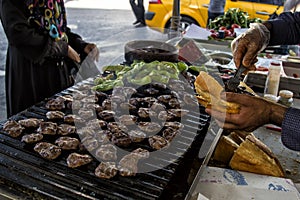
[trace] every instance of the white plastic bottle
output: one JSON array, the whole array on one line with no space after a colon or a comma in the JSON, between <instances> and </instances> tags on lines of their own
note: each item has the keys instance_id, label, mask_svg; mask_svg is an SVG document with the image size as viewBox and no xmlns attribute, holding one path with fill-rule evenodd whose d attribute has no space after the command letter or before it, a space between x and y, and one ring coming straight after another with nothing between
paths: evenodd
<instances>
[{"instance_id":1,"label":"white plastic bottle","mask_svg":"<svg viewBox=\"0 0 300 200\"><path fill-rule=\"evenodd\" d=\"M271 62L269 68L269 72L266 80L265 89L264 93L267 94L273 95L277 97L278 93L279 85L280 81L281 63L279 62Z\"/></svg>"}]
</instances>

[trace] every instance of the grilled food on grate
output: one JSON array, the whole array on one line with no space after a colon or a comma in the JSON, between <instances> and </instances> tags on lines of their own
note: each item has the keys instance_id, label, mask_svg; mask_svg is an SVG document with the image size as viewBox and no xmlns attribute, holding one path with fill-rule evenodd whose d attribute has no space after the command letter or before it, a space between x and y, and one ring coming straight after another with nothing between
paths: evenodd
<instances>
[{"instance_id":1,"label":"grilled food on grate","mask_svg":"<svg viewBox=\"0 0 300 200\"><path fill-rule=\"evenodd\" d=\"M86 165L93 161L93 159L90 155L86 154L82 154L76 153L75 152L70 154L69 155L67 158L67 163L68 167L72 168L76 168L81 166Z\"/></svg>"},{"instance_id":2,"label":"grilled food on grate","mask_svg":"<svg viewBox=\"0 0 300 200\"><path fill-rule=\"evenodd\" d=\"M7 132L11 137L16 137L20 136L25 128L16 121L14 120L9 120L6 122L5 123L3 127L3 130Z\"/></svg>"},{"instance_id":3,"label":"grilled food on grate","mask_svg":"<svg viewBox=\"0 0 300 200\"><path fill-rule=\"evenodd\" d=\"M46 142L38 142L34 147L34 151L35 151L40 154L43 158L50 160L56 159L61 153L61 148L53 144Z\"/></svg>"}]
</instances>

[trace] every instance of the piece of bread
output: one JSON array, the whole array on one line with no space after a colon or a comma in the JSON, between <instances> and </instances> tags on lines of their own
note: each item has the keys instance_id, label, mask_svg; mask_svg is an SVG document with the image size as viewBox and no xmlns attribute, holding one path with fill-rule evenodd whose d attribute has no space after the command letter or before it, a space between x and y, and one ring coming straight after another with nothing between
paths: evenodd
<instances>
[{"instance_id":1,"label":"piece of bread","mask_svg":"<svg viewBox=\"0 0 300 200\"><path fill-rule=\"evenodd\" d=\"M207 108L209 108L214 107L212 108L221 112L234 113L238 113L240 108L238 104L225 101L219 97L221 93L224 89L219 82L207 73L203 71L201 71L197 77L194 84L196 90L197 96L196 96L199 103L203 106Z\"/></svg>"},{"instance_id":2,"label":"piece of bread","mask_svg":"<svg viewBox=\"0 0 300 200\"><path fill-rule=\"evenodd\" d=\"M212 159L215 161L222 163L224 165L228 166L229 163L236 149L240 147L239 146L234 140L227 136L221 136L220 140L219 140L214 152Z\"/></svg>"},{"instance_id":3,"label":"piece of bread","mask_svg":"<svg viewBox=\"0 0 300 200\"><path fill-rule=\"evenodd\" d=\"M239 145L244 141L244 137L243 139L237 132L234 131L232 132L227 136L230 138L234 141Z\"/></svg>"},{"instance_id":4,"label":"piece of bread","mask_svg":"<svg viewBox=\"0 0 300 200\"><path fill-rule=\"evenodd\" d=\"M250 134L246 137L245 141L241 143L239 147L234 153L231 159L229 164L231 168L237 170L250 172L258 174L268 175L278 177L284 177L285 175L282 167L280 163L276 157L269 148L252 134Z\"/></svg>"}]
</instances>

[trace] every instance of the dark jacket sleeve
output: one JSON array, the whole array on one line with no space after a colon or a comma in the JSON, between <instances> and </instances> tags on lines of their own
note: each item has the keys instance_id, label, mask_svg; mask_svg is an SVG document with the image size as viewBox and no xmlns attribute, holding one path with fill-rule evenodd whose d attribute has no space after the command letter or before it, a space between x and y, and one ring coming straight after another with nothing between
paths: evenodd
<instances>
[{"instance_id":1,"label":"dark jacket sleeve","mask_svg":"<svg viewBox=\"0 0 300 200\"><path fill-rule=\"evenodd\" d=\"M29 24L27 20L28 17L26 12L27 8L25 7L24 3L17 0L0 0L1 4L1 11L0 15L3 27L7 37L9 44L16 47L26 58L35 62L43 62L44 59L49 56L67 56L68 45L67 42L62 41L58 42L53 41L47 34L42 34L38 32L36 28Z\"/></svg>"},{"instance_id":2,"label":"dark jacket sleeve","mask_svg":"<svg viewBox=\"0 0 300 200\"><path fill-rule=\"evenodd\" d=\"M295 108L292 108L292 107L288 109L285 115L284 119L282 123L282 134L281 139L283 144L290 149L300 151L300 110Z\"/></svg>"},{"instance_id":3,"label":"dark jacket sleeve","mask_svg":"<svg viewBox=\"0 0 300 200\"><path fill-rule=\"evenodd\" d=\"M279 17L273 20L271 20L267 21L271 24L271 31L270 29L271 36L269 44L270 46L275 45L287 45L300 44L300 12L290 13L292 12L283 12L283 13L279 15Z\"/></svg>"},{"instance_id":4,"label":"dark jacket sleeve","mask_svg":"<svg viewBox=\"0 0 300 200\"><path fill-rule=\"evenodd\" d=\"M85 55L84 50L85 47L88 43L83 40L82 37L77 34L73 32L72 32L70 28L67 28L67 33L69 45L78 53L81 55Z\"/></svg>"}]
</instances>

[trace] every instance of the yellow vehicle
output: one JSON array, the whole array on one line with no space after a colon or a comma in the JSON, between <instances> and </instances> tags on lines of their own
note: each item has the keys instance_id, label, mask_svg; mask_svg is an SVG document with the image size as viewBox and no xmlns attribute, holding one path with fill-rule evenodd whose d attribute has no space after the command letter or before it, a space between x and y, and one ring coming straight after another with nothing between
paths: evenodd
<instances>
[{"instance_id":1,"label":"yellow vehicle","mask_svg":"<svg viewBox=\"0 0 300 200\"><path fill-rule=\"evenodd\" d=\"M253 18L259 18L263 20L267 20L271 14L275 13L280 14L283 10L284 0L226 0L225 11L231 8L239 8L243 11L248 13L250 19ZM146 24L151 28L156 29L163 32L169 28L170 28L173 8L173 0L149 0L148 9L145 14ZM193 23L197 25L202 27L206 27L207 20L208 16L208 12L209 0L180 0L180 9L181 21L180 28L185 29Z\"/></svg>"}]
</instances>

